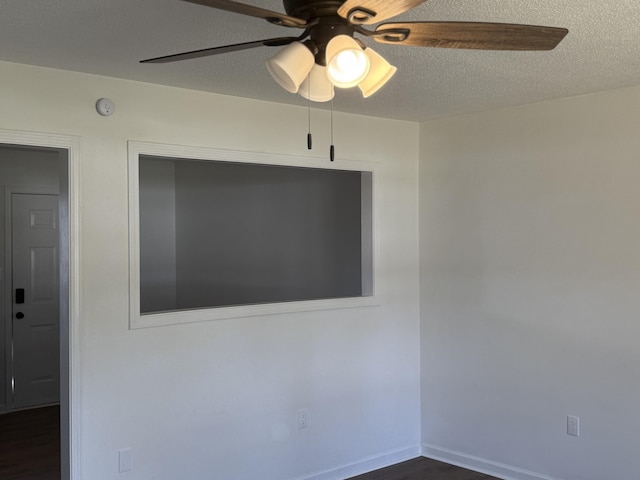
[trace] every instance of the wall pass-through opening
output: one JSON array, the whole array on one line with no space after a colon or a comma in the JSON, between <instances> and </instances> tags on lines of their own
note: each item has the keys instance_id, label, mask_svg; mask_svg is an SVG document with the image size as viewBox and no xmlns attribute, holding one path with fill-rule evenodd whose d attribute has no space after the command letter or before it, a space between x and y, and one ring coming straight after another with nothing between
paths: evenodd
<instances>
[{"instance_id":1,"label":"wall pass-through opening","mask_svg":"<svg viewBox=\"0 0 640 480\"><path fill-rule=\"evenodd\" d=\"M213 158L189 158L138 153L130 156L130 200L132 204L132 326L152 326L158 318L161 324L182 323L195 312L199 311L196 321L276 312L278 304L289 311L323 308L323 302L344 301L343 306L358 306L353 300L372 299L374 295L373 202L373 174L371 170L310 167ZM325 308L340 308L338 303L327 303ZM214 156L222 156L225 152L214 151Z\"/></svg>"},{"instance_id":2,"label":"wall pass-through opening","mask_svg":"<svg viewBox=\"0 0 640 480\"><path fill-rule=\"evenodd\" d=\"M140 189L140 306L142 314L163 311L335 298L369 296L371 280L362 278L371 272L370 232L363 232L363 224L370 223L371 174L361 172L163 158L142 156L139 163Z\"/></svg>"}]
</instances>

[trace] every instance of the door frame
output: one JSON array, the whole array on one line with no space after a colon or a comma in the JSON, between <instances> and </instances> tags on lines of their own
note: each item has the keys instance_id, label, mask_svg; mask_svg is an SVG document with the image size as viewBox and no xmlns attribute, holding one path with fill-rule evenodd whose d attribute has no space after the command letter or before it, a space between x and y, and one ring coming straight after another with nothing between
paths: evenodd
<instances>
[{"instance_id":1,"label":"door frame","mask_svg":"<svg viewBox=\"0 0 640 480\"><path fill-rule=\"evenodd\" d=\"M31 185L8 185L4 187L5 197L5 277L4 281L5 287L5 352L7 352L7 357L13 356L12 334L13 302L11 301L13 293L13 283L12 279L13 269L13 241L12 234L13 226L12 195L17 194L48 195L55 195L59 197L59 190L52 187L48 187ZM7 359L5 367L6 367L5 379L8 387L10 381L13 377L13 373L12 368L13 364L12 360ZM5 404L8 412L15 411L13 408L12 388L7 388ZM58 208L58 218L60 218L60 205ZM59 322L63 322L62 317Z\"/></svg>"},{"instance_id":2,"label":"door frame","mask_svg":"<svg viewBox=\"0 0 640 480\"><path fill-rule=\"evenodd\" d=\"M59 194L60 226L61 238L59 255L60 267L60 291L69 295L61 295L60 310L60 320L61 324L60 341L61 360L60 365L61 468L61 480L80 480L80 401L81 397L80 380L80 277L79 178L80 137L75 136L0 129L0 145L50 148L60 150L59 163L60 171L67 174L61 176Z\"/></svg>"}]
</instances>

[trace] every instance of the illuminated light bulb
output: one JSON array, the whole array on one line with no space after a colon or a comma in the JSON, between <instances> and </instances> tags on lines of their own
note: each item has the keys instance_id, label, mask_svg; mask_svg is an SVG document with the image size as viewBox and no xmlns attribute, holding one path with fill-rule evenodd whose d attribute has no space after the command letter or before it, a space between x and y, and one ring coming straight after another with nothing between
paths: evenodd
<instances>
[{"instance_id":1,"label":"illuminated light bulb","mask_svg":"<svg viewBox=\"0 0 640 480\"><path fill-rule=\"evenodd\" d=\"M338 35L331 40L327 46L326 51L327 75L332 83L337 87L342 88L350 88L359 84L369 73L370 65L369 59L362 49L354 39L346 35Z\"/></svg>"}]
</instances>

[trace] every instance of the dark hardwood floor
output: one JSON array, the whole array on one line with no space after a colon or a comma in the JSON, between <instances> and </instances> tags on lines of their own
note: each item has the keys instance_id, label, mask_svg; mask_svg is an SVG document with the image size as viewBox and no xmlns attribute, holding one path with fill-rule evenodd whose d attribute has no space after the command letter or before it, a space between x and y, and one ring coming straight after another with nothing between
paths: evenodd
<instances>
[{"instance_id":1,"label":"dark hardwood floor","mask_svg":"<svg viewBox=\"0 0 640 480\"><path fill-rule=\"evenodd\" d=\"M442 462L422 457L411 460L365 474L354 477L348 480L498 480L498 478L447 464Z\"/></svg>"},{"instance_id":2,"label":"dark hardwood floor","mask_svg":"<svg viewBox=\"0 0 640 480\"><path fill-rule=\"evenodd\" d=\"M60 480L60 449L59 406L53 406L21 411L0 415L0 480Z\"/></svg>"}]
</instances>

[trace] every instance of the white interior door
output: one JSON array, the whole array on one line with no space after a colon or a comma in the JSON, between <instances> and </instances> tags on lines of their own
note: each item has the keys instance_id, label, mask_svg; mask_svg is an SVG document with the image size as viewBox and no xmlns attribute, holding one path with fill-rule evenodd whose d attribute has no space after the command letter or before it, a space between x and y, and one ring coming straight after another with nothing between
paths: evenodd
<instances>
[{"instance_id":1,"label":"white interior door","mask_svg":"<svg viewBox=\"0 0 640 480\"><path fill-rule=\"evenodd\" d=\"M12 235L12 339L13 409L17 409L59 402L60 391L59 370L59 228L58 195L12 194Z\"/></svg>"}]
</instances>

